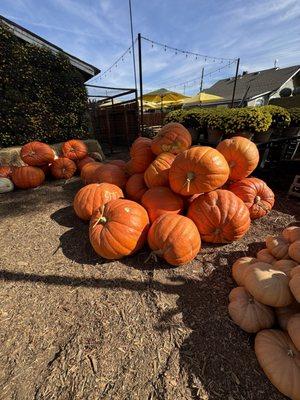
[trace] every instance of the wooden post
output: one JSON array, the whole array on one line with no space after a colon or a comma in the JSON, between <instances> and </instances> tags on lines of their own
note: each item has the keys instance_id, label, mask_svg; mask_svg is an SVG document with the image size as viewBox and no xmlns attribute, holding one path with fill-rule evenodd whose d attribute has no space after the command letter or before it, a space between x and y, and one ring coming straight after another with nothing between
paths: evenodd
<instances>
[{"instance_id":1,"label":"wooden post","mask_svg":"<svg viewBox=\"0 0 300 400\"><path fill-rule=\"evenodd\" d=\"M233 107L234 103L235 93L237 80L238 76L238 72L239 68L240 58L237 59L236 71L234 83L233 90L231 105L231 109Z\"/></svg>"},{"instance_id":2,"label":"wooden post","mask_svg":"<svg viewBox=\"0 0 300 400\"><path fill-rule=\"evenodd\" d=\"M200 93L201 93L203 89L203 84L204 72L204 68L203 66L201 76L200 89Z\"/></svg>"},{"instance_id":3,"label":"wooden post","mask_svg":"<svg viewBox=\"0 0 300 400\"><path fill-rule=\"evenodd\" d=\"M138 49L139 67L139 72L140 90L140 105L141 109L140 114L140 131L143 133L144 128L143 127L143 88L142 69L142 59L141 40L141 35L142 34L138 33Z\"/></svg>"},{"instance_id":4,"label":"wooden post","mask_svg":"<svg viewBox=\"0 0 300 400\"><path fill-rule=\"evenodd\" d=\"M109 117L108 110L106 107L106 121L108 133L109 144L111 153L112 155L113 151L112 140L111 135L110 122Z\"/></svg>"}]
</instances>

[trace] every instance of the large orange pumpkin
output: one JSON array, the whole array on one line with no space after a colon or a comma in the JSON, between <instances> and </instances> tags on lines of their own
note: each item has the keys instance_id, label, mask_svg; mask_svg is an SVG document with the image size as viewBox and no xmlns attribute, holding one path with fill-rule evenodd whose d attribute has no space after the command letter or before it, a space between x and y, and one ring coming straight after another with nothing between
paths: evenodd
<instances>
[{"instance_id":1,"label":"large orange pumpkin","mask_svg":"<svg viewBox=\"0 0 300 400\"><path fill-rule=\"evenodd\" d=\"M251 220L250 219L249 211L241 199L240 199L231 192L226 190L220 189L201 195L193 201L189 208L187 216L195 222L203 241L214 243L227 243L242 238L249 228Z\"/></svg>"},{"instance_id":2,"label":"large orange pumpkin","mask_svg":"<svg viewBox=\"0 0 300 400\"><path fill-rule=\"evenodd\" d=\"M73 205L75 212L80 219L85 220L90 220L94 212L105 204L112 200L123 197L123 193L121 189L117 186L109 183L99 183L101 184L94 183L85 186L78 191L74 199Z\"/></svg>"},{"instance_id":3,"label":"large orange pumpkin","mask_svg":"<svg viewBox=\"0 0 300 400\"><path fill-rule=\"evenodd\" d=\"M221 153L211 147L201 146L196 146L176 156L176 157L171 166L169 173L169 177L170 185L173 191L182 195L188 196L205 192L209 192L222 186L227 181L229 174L229 168L227 162Z\"/></svg>"},{"instance_id":4,"label":"large orange pumpkin","mask_svg":"<svg viewBox=\"0 0 300 400\"><path fill-rule=\"evenodd\" d=\"M255 342L255 352L259 363L264 372L272 383L278 390L291 399L296 400L300 400L300 352L298 351L287 333L277 330L269 329L271 330L262 330L256 335Z\"/></svg>"},{"instance_id":5,"label":"large orange pumpkin","mask_svg":"<svg viewBox=\"0 0 300 400\"><path fill-rule=\"evenodd\" d=\"M73 140L66 141L62 146L62 152L64 156L72 160L80 160L86 157L88 153L88 151L87 147L83 141L76 139L71 139Z\"/></svg>"},{"instance_id":6,"label":"large orange pumpkin","mask_svg":"<svg viewBox=\"0 0 300 400\"><path fill-rule=\"evenodd\" d=\"M144 181L144 174L142 173L140 174L135 174L129 177L128 181L126 183L126 193L128 198L137 202L140 202L141 199L144 194L148 189Z\"/></svg>"},{"instance_id":7,"label":"large orange pumpkin","mask_svg":"<svg viewBox=\"0 0 300 400\"><path fill-rule=\"evenodd\" d=\"M175 154L180 153L190 148L192 141L191 135L187 129L182 125L178 123L169 123L164 126L161 129L152 141L151 149L154 154L158 155L164 152L169 152Z\"/></svg>"},{"instance_id":8,"label":"large orange pumpkin","mask_svg":"<svg viewBox=\"0 0 300 400\"><path fill-rule=\"evenodd\" d=\"M191 220L184 216L178 215L165 214L156 219L153 224L152 224L148 234L148 243L154 254L162 257L170 264L175 266L187 263L194 259L200 250L201 244L200 236L196 226Z\"/></svg>"},{"instance_id":9,"label":"large orange pumpkin","mask_svg":"<svg viewBox=\"0 0 300 400\"><path fill-rule=\"evenodd\" d=\"M81 171L80 176L84 184L97 183L97 171L104 166L104 164L99 162L90 162L92 163L88 163L82 167Z\"/></svg>"},{"instance_id":10,"label":"large orange pumpkin","mask_svg":"<svg viewBox=\"0 0 300 400\"><path fill-rule=\"evenodd\" d=\"M39 168L38 167L26 166L22 166L20 167L14 168L12 175L12 180L15 186L19 188L24 189L34 188L39 186L43 183L45 179L45 175L43 171Z\"/></svg>"},{"instance_id":11,"label":"large orange pumpkin","mask_svg":"<svg viewBox=\"0 0 300 400\"><path fill-rule=\"evenodd\" d=\"M101 182L111 183L120 187L120 188L124 188L127 180L125 173L125 172L115 165L109 164L105 164L99 168L95 171L94 177L95 177L97 183L103 183Z\"/></svg>"},{"instance_id":12,"label":"large orange pumpkin","mask_svg":"<svg viewBox=\"0 0 300 400\"><path fill-rule=\"evenodd\" d=\"M178 214L182 211L184 206L182 198L177 194L172 192L169 188L165 187L160 187L156 186L146 191L141 200L141 204L145 207L148 213L151 222L152 222L161 215L169 213L174 214Z\"/></svg>"},{"instance_id":13,"label":"large orange pumpkin","mask_svg":"<svg viewBox=\"0 0 300 400\"><path fill-rule=\"evenodd\" d=\"M79 171L81 171L84 166L89 163L95 162L95 160L91 157L87 156L82 159L78 161L77 162L76 164Z\"/></svg>"},{"instance_id":14,"label":"large orange pumpkin","mask_svg":"<svg viewBox=\"0 0 300 400\"><path fill-rule=\"evenodd\" d=\"M144 172L155 158L155 156L152 152L151 147L152 142L150 138L140 137L134 141L131 147L130 151L130 155L131 159L126 165L126 170L129 175L131 175Z\"/></svg>"},{"instance_id":15,"label":"large orange pumpkin","mask_svg":"<svg viewBox=\"0 0 300 400\"><path fill-rule=\"evenodd\" d=\"M230 170L230 174L229 176L231 180L239 180L245 178L251 174L257 166L259 161L259 153L256 145L248 139L240 136L237 136L232 138L224 140L217 145L217 150L223 154L229 165Z\"/></svg>"},{"instance_id":16,"label":"large orange pumpkin","mask_svg":"<svg viewBox=\"0 0 300 400\"><path fill-rule=\"evenodd\" d=\"M11 166L7 165L3 166L0 166L0 177L3 178L10 178L12 174L13 170L13 168Z\"/></svg>"},{"instance_id":17,"label":"large orange pumpkin","mask_svg":"<svg viewBox=\"0 0 300 400\"><path fill-rule=\"evenodd\" d=\"M54 159L55 155L53 149L47 144L38 141L34 141L26 144L21 148L20 155L22 160L27 164L31 166L39 166L51 163Z\"/></svg>"},{"instance_id":18,"label":"large orange pumpkin","mask_svg":"<svg viewBox=\"0 0 300 400\"><path fill-rule=\"evenodd\" d=\"M118 259L130 255L142 247L146 240L149 227L149 221L147 212L142 206L137 203L130 200L118 199L109 201L102 209L96 211L93 215L90 222L89 235L91 243L96 253L102 257L109 259Z\"/></svg>"},{"instance_id":19,"label":"large orange pumpkin","mask_svg":"<svg viewBox=\"0 0 300 400\"><path fill-rule=\"evenodd\" d=\"M273 191L267 186L265 182L257 178L245 178L241 180L230 184L228 189L241 198L249 210L251 219L255 219L260 218L266 215L272 208L275 200Z\"/></svg>"},{"instance_id":20,"label":"large orange pumpkin","mask_svg":"<svg viewBox=\"0 0 300 400\"><path fill-rule=\"evenodd\" d=\"M156 157L156 158L150 165L146 170L144 174L144 179L146 184L149 188L157 186L169 186L169 171L172 164L175 158L175 155L171 153L162 153Z\"/></svg>"},{"instance_id":21,"label":"large orange pumpkin","mask_svg":"<svg viewBox=\"0 0 300 400\"><path fill-rule=\"evenodd\" d=\"M51 175L56 179L70 179L75 173L77 168L75 162L65 157L61 157L54 160L50 167Z\"/></svg>"}]
</instances>

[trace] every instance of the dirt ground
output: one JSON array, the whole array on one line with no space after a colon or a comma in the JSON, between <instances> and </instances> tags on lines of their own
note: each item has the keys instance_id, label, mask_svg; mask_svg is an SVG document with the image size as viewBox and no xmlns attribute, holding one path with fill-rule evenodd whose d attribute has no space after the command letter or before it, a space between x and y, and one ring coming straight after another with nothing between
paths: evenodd
<instances>
[{"instance_id":1,"label":"dirt ground","mask_svg":"<svg viewBox=\"0 0 300 400\"><path fill-rule=\"evenodd\" d=\"M240 256L251 254L264 247L263 238L268 234L275 234L300 216L300 209L296 202L278 194L275 208L267 217L253 223L249 232L241 242L215 247L205 245L197 259L184 267L172 268L163 262L154 265L154 261L144 262L149 252L146 248L134 256L117 262L108 262L100 258L93 252L88 239L88 226L75 217L71 204L80 182L76 180L65 185L51 183L30 191L17 191L0 197L0 374L0 400L56 400L95 399L116 400L189 399L232 400L277 400L285 398L269 382L260 369L253 350L253 336L247 334L233 324L227 313L228 295L234 283L230 275L230 265Z\"/></svg>"}]
</instances>

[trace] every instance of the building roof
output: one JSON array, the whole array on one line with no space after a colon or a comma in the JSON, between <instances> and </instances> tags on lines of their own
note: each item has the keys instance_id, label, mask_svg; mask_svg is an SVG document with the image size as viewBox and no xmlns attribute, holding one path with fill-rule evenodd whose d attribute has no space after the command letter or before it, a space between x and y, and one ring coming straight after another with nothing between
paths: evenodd
<instances>
[{"instance_id":1,"label":"building roof","mask_svg":"<svg viewBox=\"0 0 300 400\"><path fill-rule=\"evenodd\" d=\"M0 21L6 24L12 31L16 36L25 41L29 43L34 44L38 46L43 46L49 48L52 52L56 53L61 52L65 54L69 59L72 65L81 71L87 79L89 79L97 74L101 71L96 67L83 61L76 57L66 52L62 49L36 34L8 19L1 15L0 16Z\"/></svg>"},{"instance_id":2,"label":"building roof","mask_svg":"<svg viewBox=\"0 0 300 400\"><path fill-rule=\"evenodd\" d=\"M283 68L275 68L249 73L244 73L238 76L236 87L235 96L236 100L245 98L248 99L254 98L264 94L277 91L280 87L297 73L300 69L300 65ZM228 100L232 98L234 82L234 77L233 77L220 80L210 87L205 89L206 93L212 94L223 97Z\"/></svg>"}]
</instances>

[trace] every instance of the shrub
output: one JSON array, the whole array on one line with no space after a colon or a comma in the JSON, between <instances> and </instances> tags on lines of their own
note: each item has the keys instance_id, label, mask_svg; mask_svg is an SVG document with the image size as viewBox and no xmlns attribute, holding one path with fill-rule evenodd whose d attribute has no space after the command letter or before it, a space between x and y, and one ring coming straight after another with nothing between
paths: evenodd
<instances>
[{"instance_id":1,"label":"shrub","mask_svg":"<svg viewBox=\"0 0 300 400\"><path fill-rule=\"evenodd\" d=\"M172 122L182 123L182 118L185 112L186 111L181 109L179 110L175 110L170 112L165 116L164 120L164 124L166 124Z\"/></svg>"},{"instance_id":2,"label":"shrub","mask_svg":"<svg viewBox=\"0 0 300 400\"><path fill-rule=\"evenodd\" d=\"M265 111L260 107L255 108L247 107L245 108L241 108L231 109L229 118L227 119L226 126L225 130L226 134L233 134L245 131L252 133L260 132L264 132L268 131L272 121L271 114Z\"/></svg>"},{"instance_id":3,"label":"shrub","mask_svg":"<svg viewBox=\"0 0 300 400\"><path fill-rule=\"evenodd\" d=\"M290 127L300 127L300 108L297 108L296 107L288 109L288 111L290 115L291 120L290 125Z\"/></svg>"},{"instance_id":4,"label":"shrub","mask_svg":"<svg viewBox=\"0 0 300 400\"><path fill-rule=\"evenodd\" d=\"M214 108L209 110L211 110L207 117L207 126L208 128L224 132L226 131L227 124L233 113L233 110L228 108Z\"/></svg>"},{"instance_id":5,"label":"shrub","mask_svg":"<svg viewBox=\"0 0 300 400\"><path fill-rule=\"evenodd\" d=\"M289 112L284 108L279 106L273 105L266 105L268 106L263 106L259 108L264 112L269 112L271 116L272 120L270 127L272 129L282 129L286 128L290 125L291 119Z\"/></svg>"},{"instance_id":6,"label":"shrub","mask_svg":"<svg viewBox=\"0 0 300 400\"><path fill-rule=\"evenodd\" d=\"M61 53L55 54L45 47L38 47L21 41L2 24L0 24L0 75L2 79L2 95L0 99L1 118L0 133L0 146L21 145L29 141L38 140L48 143L53 143L73 138L84 138L88 136L87 95L81 73L71 65L69 59Z\"/></svg>"}]
</instances>

